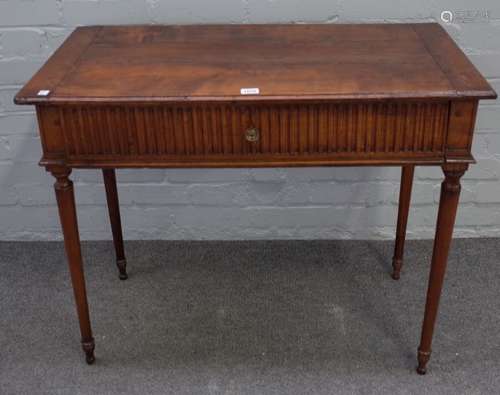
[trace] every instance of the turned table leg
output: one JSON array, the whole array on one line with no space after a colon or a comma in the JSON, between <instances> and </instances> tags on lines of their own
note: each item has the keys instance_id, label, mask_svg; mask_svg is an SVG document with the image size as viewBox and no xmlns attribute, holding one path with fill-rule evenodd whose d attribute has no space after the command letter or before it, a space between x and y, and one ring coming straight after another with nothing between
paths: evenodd
<instances>
[{"instance_id":1,"label":"turned table leg","mask_svg":"<svg viewBox=\"0 0 500 395\"><path fill-rule=\"evenodd\" d=\"M414 173L414 165L407 165L402 167L399 202L396 237L394 253L392 265L393 269L392 278L396 280L400 279L400 273L403 261L405 239L411 196Z\"/></svg>"},{"instance_id":2,"label":"turned table leg","mask_svg":"<svg viewBox=\"0 0 500 395\"><path fill-rule=\"evenodd\" d=\"M443 165L445 178L441 186L441 192L432 259L428 286L426 303L420 343L418 350L418 363L417 372L420 374L426 374L426 365L430 358L433 332L437 315L439 302L447 263L448 254L452 238L453 230L459 198L460 190L460 178L465 172L467 168L466 164Z\"/></svg>"},{"instance_id":3,"label":"turned table leg","mask_svg":"<svg viewBox=\"0 0 500 395\"><path fill-rule=\"evenodd\" d=\"M122 281L128 278L126 266L127 265L124 251L124 247L120 215L119 202L116 181L115 169L102 169L103 175L109 214L113 237L113 239L116 255L116 262L119 272L119 277Z\"/></svg>"},{"instance_id":4,"label":"turned table leg","mask_svg":"<svg viewBox=\"0 0 500 395\"><path fill-rule=\"evenodd\" d=\"M75 203L73 185L72 181L68 177L72 169L65 168L51 169L50 170L56 179L56 181L54 185L64 239L65 246L70 272L79 321L81 336L81 344L86 356L86 363L91 364L95 361L94 350L95 346L91 328L85 285L80 243Z\"/></svg>"}]
</instances>

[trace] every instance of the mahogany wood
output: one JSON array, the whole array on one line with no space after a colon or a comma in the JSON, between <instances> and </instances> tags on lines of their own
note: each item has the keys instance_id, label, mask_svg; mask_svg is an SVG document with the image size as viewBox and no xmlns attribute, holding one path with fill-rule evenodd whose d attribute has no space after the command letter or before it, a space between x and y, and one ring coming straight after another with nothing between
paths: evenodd
<instances>
[{"instance_id":1,"label":"mahogany wood","mask_svg":"<svg viewBox=\"0 0 500 395\"><path fill-rule=\"evenodd\" d=\"M414 165L407 165L402 167L400 190L398 215L397 222L395 246L393 261L393 271L392 275L393 279L398 280L400 277L400 273L403 261L404 251L404 247L408 217L410 205L411 195L414 173Z\"/></svg>"},{"instance_id":2,"label":"mahogany wood","mask_svg":"<svg viewBox=\"0 0 500 395\"><path fill-rule=\"evenodd\" d=\"M36 105L43 154L40 163L56 177L56 191L86 357L92 363L94 345L89 321L72 184L68 177L72 168L102 168L118 264L122 278L126 275L118 199L114 169L129 167L250 167L380 165L403 166L393 276L397 279L401 266L414 165L440 165L446 174L441 197L422 338L418 354L420 373L424 372L428 358L458 198L459 178L473 160L471 149L478 100L496 98L495 92L439 24L416 24L307 25L97 26L77 28L63 44L15 97L15 103ZM247 87L260 92L254 95L241 94Z\"/></svg>"},{"instance_id":3,"label":"mahogany wood","mask_svg":"<svg viewBox=\"0 0 500 395\"><path fill-rule=\"evenodd\" d=\"M115 171L114 169L102 169L109 214L113 237L113 239L116 255L116 264L119 270L119 277L122 281L128 278L126 268L126 262L122 232L120 213Z\"/></svg>"}]
</instances>

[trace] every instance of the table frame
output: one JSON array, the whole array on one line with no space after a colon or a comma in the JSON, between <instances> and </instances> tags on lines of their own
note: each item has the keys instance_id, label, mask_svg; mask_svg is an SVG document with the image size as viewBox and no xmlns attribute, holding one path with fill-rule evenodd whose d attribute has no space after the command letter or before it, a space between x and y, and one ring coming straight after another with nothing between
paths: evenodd
<instances>
[{"instance_id":1,"label":"table frame","mask_svg":"<svg viewBox=\"0 0 500 395\"><path fill-rule=\"evenodd\" d=\"M400 278L415 166L440 166L444 174L441 191L422 331L418 354L417 373L424 374L431 354L431 346L460 192L460 179L474 160L471 150L478 100L497 98L496 93L440 25L433 23L414 24L143 26L93 26L77 28L65 42L15 97L15 103L36 105L43 155L40 164L56 178L55 189L82 337L82 346L89 364L94 362L94 347L85 284L73 186L69 177L73 168L102 169L120 279L127 279L126 266L115 172L116 168L180 168L356 166L402 166L400 193L392 276L396 280ZM245 95L250 86L260 94Z\"/></svg>"}]
</instances>

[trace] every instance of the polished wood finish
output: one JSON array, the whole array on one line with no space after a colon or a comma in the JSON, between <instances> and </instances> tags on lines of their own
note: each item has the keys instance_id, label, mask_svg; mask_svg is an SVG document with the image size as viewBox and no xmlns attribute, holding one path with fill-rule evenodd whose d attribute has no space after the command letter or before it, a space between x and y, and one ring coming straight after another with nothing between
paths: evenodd
<instances>
[{"instance_id":1,"label":"polished wood finish","mask_svg":"<svg viewBox=\"0 0 500 395\"><path fill-rule=\"evenodd\" d=\"M41 117L54 117L62 126L64 137L65 162L72 167L130 166L138 158L144 158L151 165L166 163L173 167L205 166L250 164L270 166L293 162L312 164L366 162L397 163L413 159L420 163L440 163L444 157L449 104L445 102L389 102L355 103L274 104L183 105L115 106L73 106L57 109L52 106L41 108ZM253 128L260 134L255 141L247 141L246 131Z\"/></svg>"},{"instance_id":2,"label":"polished wood finish","mask_svg":"<svg viewBox=\"0 0 500 395\"><path fill-rule=\"evenodd\" d=\"M81 338L82 347L86 355L86 363L91 364L95 361L94 352L94 341L91 328L84 276L76 211L73 187L73 182L69 179L70 169L64 167L62 168L52 168L51 171L56 180L54 185L64 239L71 278L80 326Z\"/></svg>"},{"instance_id":3,"label":"polished wood finish","mask_svg":"<svg viewBox=\"0 0 500 395\"><path fill-rule=\"evenodd\" d=\"M409 24L311 25L303 24L285 25L133 26L79 27L35 77L23 89L17 97L19 103L129 102L158 101L162 102L225 101L253 101L256 97L240 95L240 88L260 88L259 102L280 99L287 102L307 99L344 100L348 99L441 98L490 98L494 96L493 90L438 24ZM37 91L48 88L52 93L46 97L38 97Z\"/></svg>"},{"instance_id":4,"label":"polished wood finish","mask_svg":"<svg viewBox=\"0 0 500 395\"><path fill-rule=\"evenodd\" d=\"M393 271L392 275L393 279L398 280L400 277L400 273L403 261L404 250L404 246L406 235L406 231L409 211L414 173L414 165L407 165L402 167L398 213L396 233L395 248L393 260Z\"/></svg>"},{"instance_id":5,"label":"polished wood finish","mask_svg":"<svg viewBox=\"0 0 500 395\"><path fill-rule=\"evenodd\" d=\"M403 167L394 262L394 278L400 276L414 165L437 165L443 167L446 175L440 205L425 318L419 354L419 372L423 372L430 353L430 346L458 197L458 177L472 163L471 146L478 103L480 99L496 98L496 93L438 24L304 25L114 26L78 27L66 41L15 97L16 104L36 104L43 154L40 164L57 177L56 189L87 361L93 361L93 343L88 315L72 185L68 178L71 168L102 168L118 264L122 278L126 274L116 181L114 169L136 167L239 167L393 165ZM246 94L253 87L259 94Z\"/></svg>"},{"instance_id":6,"label":"polished wood finish","mask_svg":"<svg viewBox=\"0 0 500 395\"><path fill-rule=\"evenodd\" d=\"M418 363L417 372L420 374L426 374L426 366L431 354L431 347L432 339L438 308L447 262L452 236L458 204L460 191L460 179L467 169L467 164L452 164L443 166L443 171L445 175L445 179L442 183L433 253L432 258L425 311L420 344L418 350Z\"/></svg>"},{"instance_id":7,"label":"polished wood finish","mask_svg":"<svg viewBox=\"0 0 500 395\"><path fill-rule=\"evenodd\" d=\"M119 205L119 201L116 182L116 175L114 169L103 169L103 176L109 214L113 237L113 239L116 255L116 264L119 270L119 277L122 281L128 278L126 268L126 262L122 232L120 212Z\"/></svg>"}]
</instances>

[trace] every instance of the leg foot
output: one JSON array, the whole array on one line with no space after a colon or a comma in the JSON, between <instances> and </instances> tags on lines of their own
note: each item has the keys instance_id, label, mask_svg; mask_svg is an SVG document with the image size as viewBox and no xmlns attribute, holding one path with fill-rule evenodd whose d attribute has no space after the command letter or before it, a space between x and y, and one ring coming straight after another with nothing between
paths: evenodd
<instances>
[{"instance_id":1,"label":"leg foot","mask_svg":"<svg viewBox=\"0 0 500 395\"><path fill-rule=\"evenodd\" d=\"M426 373L426 366L430 358L431 351L427 352L421 351L419 349L418 354L418 365L416 370L418 374L423 375L427 374Z\"/></svg>"},{"instance_id":2,"label":"leg foot","mask_svg":"<svg viewBox=\"0 0 500 395\"><path fill-rule=\"evenodd\" d=\"M95 361L94 348L95 350L95 344L93 339L89 340L91 341L82 341L82 348L85 353L86 357L86 363L90 365L94 363Z\"/></svg>"},{"instance_id":3,"label":"leg foot","mask_svg":"<svg viewBox=\"0 0 500 395\"><path fill-rule=\"evenodd\" d=\"M400 278L400 273L402 265L402 259L393 258L393 264L392 262L393 270L391 277L395 280L399 280Z\"/></svg>"},{"instance_id":4,"label":"leg foot","mask_svg":"<svg viewBox=\"0 0 500 395\"><path fill-rule=\"evenodd\" d=\"M126 266L127 264L126 259L118 259L116 263L119 270L119 276L120 280L124 280L128 279L128 275L126 270Z\"/></svg>"}]
</instances>

